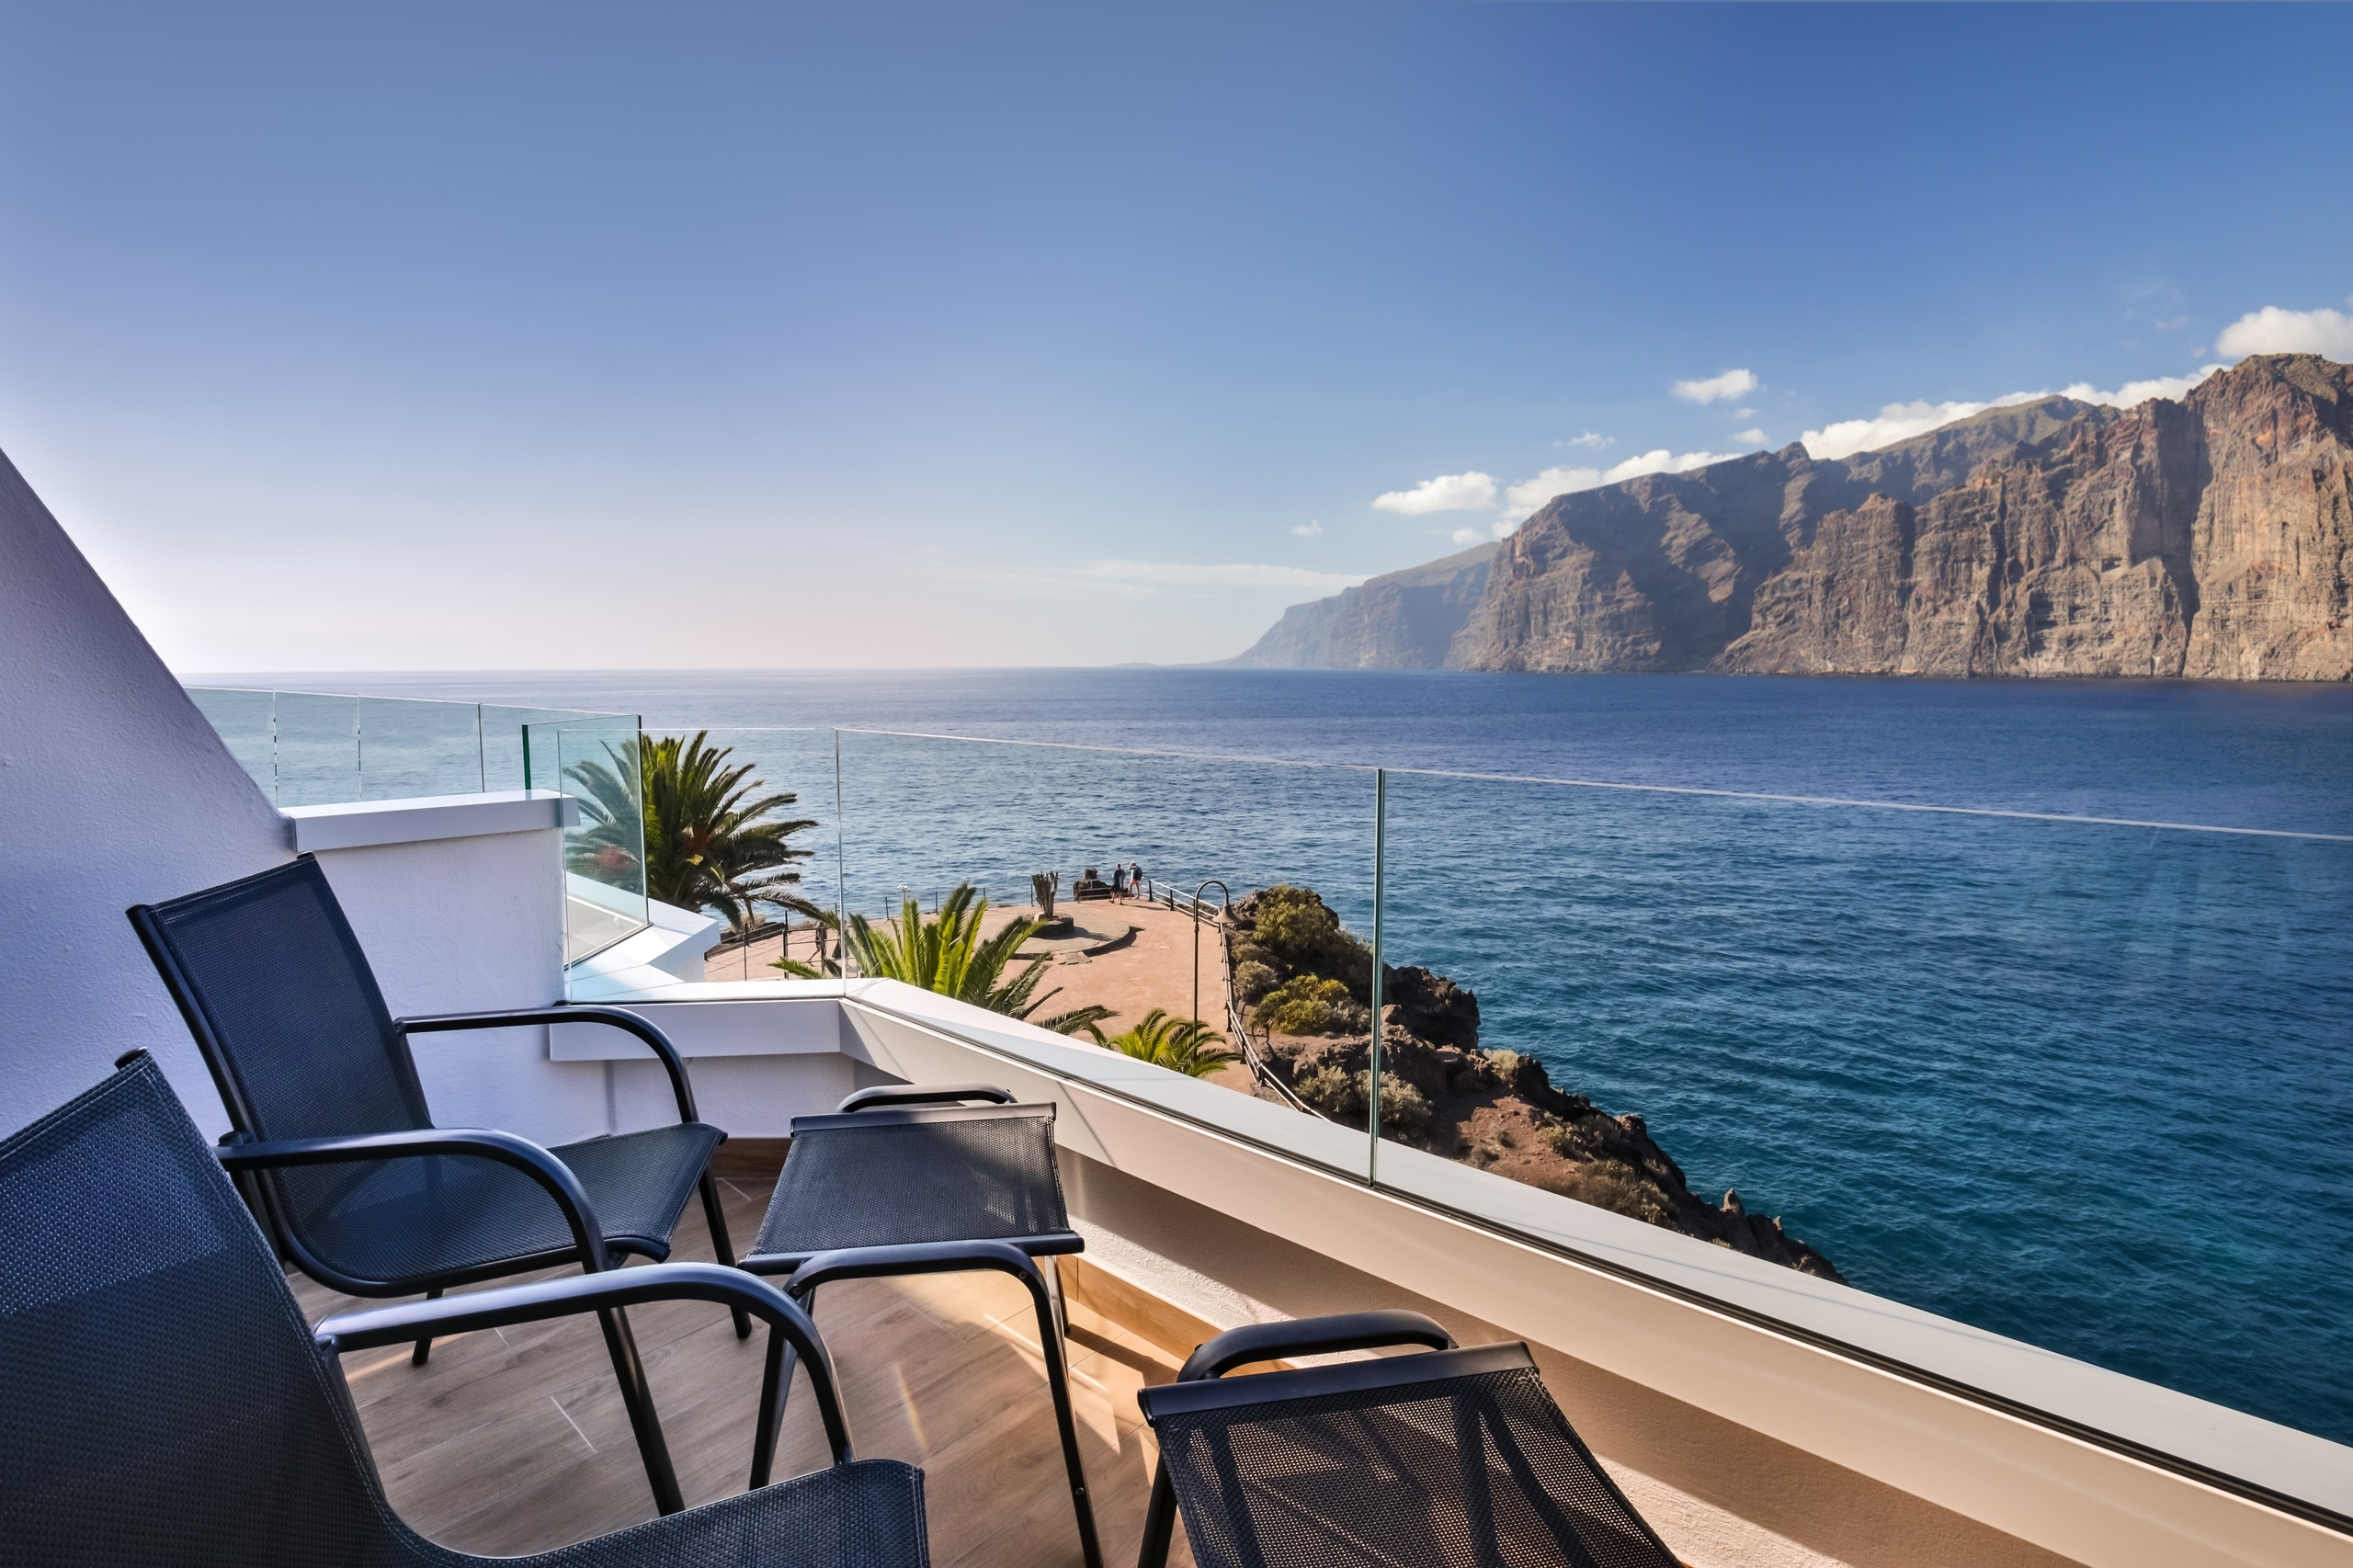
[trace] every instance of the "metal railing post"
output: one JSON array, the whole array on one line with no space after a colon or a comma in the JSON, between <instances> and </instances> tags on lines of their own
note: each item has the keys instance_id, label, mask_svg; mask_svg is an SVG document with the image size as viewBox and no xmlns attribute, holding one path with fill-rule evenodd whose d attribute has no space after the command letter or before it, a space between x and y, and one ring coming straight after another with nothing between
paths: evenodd
<instances>
[{"instance_id":1,"label":"metal railing post","mask_svg":"<svg viewBox=\"0 0 2353 1568\"><path fill-rule=\"evenodd\" d=\"M1385 864L1385 769L1375 768L1373 900L1370 995L1371 1017L1369 1052L1368 1114L1369 1127L1368 1183L1377 1186L1377 1160L1380 1133L1380 1100L1382 1051L1382 942Z\"/></svg>"},{"instance_id":2,"label":"metal railing post","mask_svg":"<svg viewBox=\"0 0 2353 1568\"><path fill-rule=\"evenodd\" d=\"M836 840L836 895L837 978L841 983L841 994L847 996L849 960L847 939L846 859L846 820L844 803L841 731L836 728L833 731Z\"/></svg>"}]
</instances>

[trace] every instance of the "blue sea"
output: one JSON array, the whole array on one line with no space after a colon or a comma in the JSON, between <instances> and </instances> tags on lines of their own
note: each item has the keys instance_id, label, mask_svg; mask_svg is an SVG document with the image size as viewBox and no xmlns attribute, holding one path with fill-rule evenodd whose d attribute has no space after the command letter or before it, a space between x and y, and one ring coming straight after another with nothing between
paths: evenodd
<instances>
[{"instance_id":1,"label":"blue sea","mask_svg":"<svg viewBox=\"0 0 2353 1568\"><path fill-rule=\"evenodd\" d=\"M811 871L869 910L970 877L1009 897L1033 870L1133 860L1170 882L1304 881L1367 932L1373 895L1373 774L1383 767L1383 956L1440 970L1478 994L1484 1044L1538 1055L1560 1085L1643 1117L1703 1194L1731 1188L1824 1251L1859 1287L2334 1438L2353 1441L2353 690L2124 682L1972 683L1142 669L823 675L713 673L278 676L289 687L642 712L650 729L711 726L818 819ZM841 853L835 858L835 743L830 726L1119 748L1109 753L850 733L839 744Z\"/></svg>"}]
</instances>

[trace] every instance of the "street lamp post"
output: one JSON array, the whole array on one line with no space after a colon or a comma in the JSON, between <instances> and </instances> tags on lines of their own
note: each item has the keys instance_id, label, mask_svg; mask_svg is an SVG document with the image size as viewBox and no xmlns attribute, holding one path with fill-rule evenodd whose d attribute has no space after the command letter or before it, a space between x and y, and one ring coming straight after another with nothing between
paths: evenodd
<instances>
[{"instance_id":1,"label":"street lamp post","mask_svg":"<svg viewBox=\"0 0 2353 1568\"><path fill-rule=\"evenodd\" d=\"M1222 896L1222 915L1231 913L1231 900L1230 888L1219 879L1208 879L1201 883L1193 896L1193 914L1194 925L1192 981L1192 1017L1197 1022L1200 1021L1199 1001L1199 949L1200 927L1199 913L1201 893L1209 885L1220 886Z\"/></svg>"}]
</instances>

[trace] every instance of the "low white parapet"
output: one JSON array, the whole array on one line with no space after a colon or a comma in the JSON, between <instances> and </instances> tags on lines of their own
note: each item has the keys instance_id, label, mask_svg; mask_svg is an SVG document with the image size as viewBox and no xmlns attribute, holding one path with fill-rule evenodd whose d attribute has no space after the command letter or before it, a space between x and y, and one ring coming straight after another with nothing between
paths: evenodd
<instances>
[{"instance_id":1,"label":"low white parapet","mask_svg":"<svg viewBox=\"0 0 2353 1568\"><path fill-rule=\"evenodd\" d=\"M556 790L526 790L409 798L282 808L296 852L335 850L574 826L580 821L578 801Z\"/></svg>"}]
</instances>

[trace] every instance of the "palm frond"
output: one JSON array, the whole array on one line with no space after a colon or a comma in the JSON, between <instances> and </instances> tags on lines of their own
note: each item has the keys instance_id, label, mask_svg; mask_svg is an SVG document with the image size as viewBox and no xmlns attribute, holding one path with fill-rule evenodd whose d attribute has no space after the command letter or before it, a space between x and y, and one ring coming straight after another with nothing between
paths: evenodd
<instances>
[{"instance_id":1,"label":"palm frond","mask_svg":"<svg viewBox=\"0 0 2353 1568\"><path fill-rule=\"evenodd\" d=\"M855 913L849 916L847 942L862 975L897 980L1065 1034L1114 1016L1108 1008L1088 1006L1038 1021L1031 1016L1060 989L1035 994L1051 960L1040 956L1008 974L1019 950L1043 924L1036 919L1016 919L984 939L982 933L990 902L971 883L961 883L943 899L937 914L926 915L915 897L903 897L898 918L879 927Z\"/></svg>"},{"instance_id":2,"label":"palm frond","mask_svg":"<svg viewBox=\"0 0 2353 1568\"><path fill-rule=\"evenodd\" d=\"M1097 1044L1193 1077L1201 1077L1228 1063L1242 1060L1239 1051L1222 1048L1225 1037L1197 1019L1173 1017L1162 1008L1153 1008L1138 1025L1116 1036L1106 1037L1100 1029L1088 1025L1087 1031Z\"/></svg>"}]
</instances>

